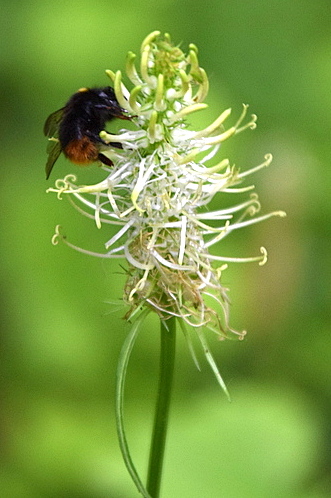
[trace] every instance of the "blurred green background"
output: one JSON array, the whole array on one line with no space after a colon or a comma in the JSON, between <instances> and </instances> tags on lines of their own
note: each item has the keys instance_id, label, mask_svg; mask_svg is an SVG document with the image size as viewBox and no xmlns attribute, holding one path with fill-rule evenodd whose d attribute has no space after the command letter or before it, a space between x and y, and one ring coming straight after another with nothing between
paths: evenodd
<instances>
[{"instance_id":1,"label":"blurred green background","mask_svg":"<svg viewBox=\"0 0 331 498\"><path fill-rule=\"evenodd\" d=\"M330 496L330 419L331 412L330 367L330 245L331 13L330 0L237 0L189 1L62 1L33 0L22 2L1 0L1 28L1 289L1 446L0 495L11 498L73 497L92 498L132 498L138 495L123 465L116 437L114 414L114 386L117 358L128 329L122 318L124 309L110 303L119 301L124 281L118 261L110 262L86 257L62 245L54 247L49 243L56 224L60 223L71 241L95 249L110 237L74 211L67 202L44 192L49 185L75 167L61 157L49 182L45 182L46 141L41 132L45 118L81 86L108 85L104 69L123 70L127 50L137 52L144 37L155 28L167 33L186 50L191 41L199 47L200 64L209 74L211 88L201 127L217 117L222 110L231 106L236 117L245 102L259 118L257 131L248 131L229 141L222 153L243 169L259 163L266 152L274 153L273 165L253 177L264 211L286 209L288 218L271 220L234 234L220 248L222 254L241 256L255 255L262 244L269 249L269 263L262 268L255 264L231 266L224 276L224 284L230 287L233 327L249 330L244 342L210 343L233 400L229 404L200 354L202 371L196 370L179 333L175 387L163 485L163 498L257 498L271 497L318 498ZM128 436L137 468L145 476L156 381L159 343L157 319L150 319L136 346L129 369L126 410ZM94 181L96 168L79 172L79 182Z\"/></svg>"}]
</instances>

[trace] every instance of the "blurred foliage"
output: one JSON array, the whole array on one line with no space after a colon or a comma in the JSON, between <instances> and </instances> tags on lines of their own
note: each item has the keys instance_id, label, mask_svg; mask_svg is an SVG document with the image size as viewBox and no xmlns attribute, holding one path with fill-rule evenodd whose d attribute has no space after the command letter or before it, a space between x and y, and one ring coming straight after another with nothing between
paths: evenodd
<instances>
[{"instance_id":1,"label":"blurred foliage","mask_svg":"<svg viewBox=\"0 0 331 498\"><path fill-rule=\"evenodd\" d=\"M256 254L262 244L269 249L269 263L261 268L256 265L230 266L224 282L231 290L233 324L250 332L244 342L211 343L233 399L229 405L204 362L201 372L196 371L182 337L178 337L177 372L163 488L163 497L218 498L280 497L319 498L330 496L330 423L331 407L330 372L330 172L329 159L331 116L331 12L329 0L281 0L183 1L107 2L102 0L1 2L1 6L1 180L1 265L2 301L1 354L2 406L0 422L1 452L0 490L6 498L72 497L87 498L130 498L137 495L122 462L116 438L114 415L114 382L118 354L127 330L120 301L124 276L118 261L110 262L86 257L63 246L51 247L50 240L55 225L60 222L72 242L88 247L101 246L109 237L73 211L69 204L45 193L44 167L46 142L41 132L47 114L58 109L78 87L108 84L104 69L123 69L127 50L138 52L142 39L153 29L170 32L174 41L186 48L191 41L199 47L200 62L210 77L209 109L204 119L208 121L230 106L238 114L244 101L259 118L257 131L243 134L224 146L223 153L243 169L258 163L266 152L273 152L274 163L254 178L264 211L286 209L288 217L258 225L228 239L221 252L241 256ZM138 469L145 474L157 374L158 322L151 318L139 340L130 365L126 411L129 439ZM60 158L55 169L58 178L76 167ZM92 167L79 173L81 184L100 174Z\"/></svg>"}]
</instances>

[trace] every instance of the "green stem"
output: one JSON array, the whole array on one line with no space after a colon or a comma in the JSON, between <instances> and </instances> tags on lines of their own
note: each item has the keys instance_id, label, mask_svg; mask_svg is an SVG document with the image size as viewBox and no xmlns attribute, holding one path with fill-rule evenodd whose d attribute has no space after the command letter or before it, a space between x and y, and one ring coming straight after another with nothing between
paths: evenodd
<instances>
[{"instance_id":1,"label":"green stem","mask_svg":"<svg viewBox=\"0 0 331 498\"><path fill-rule=\"evenodd\" d=\"M161 342L159 382L156 407L153 432L151 444L147 484L147 490L152 498L158 498L160 493L160 489L165 446L168 423L174 369L175 357L176 335L176 318L172 317L166 321L161 320Z\"/></svg>"}]
</instances>

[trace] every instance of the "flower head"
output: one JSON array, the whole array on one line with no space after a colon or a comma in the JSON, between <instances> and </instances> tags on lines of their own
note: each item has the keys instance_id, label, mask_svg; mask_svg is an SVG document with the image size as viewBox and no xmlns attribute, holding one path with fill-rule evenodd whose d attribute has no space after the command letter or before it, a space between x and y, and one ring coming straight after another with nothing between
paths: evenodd
<instances>
[{"instance_id":1,"label":"flower head","mask_svg":"<svg viewBox=\"0 0 331 498\"><path fill-rule=\"evenodd\" d=\"M187 116L206 107L204 100L208 92L208 79L204 70L199 66L197 48L190 44L188 55L172 44L169 35L162 37L157 31L150 34L142 43L139 71L135 64L135 54L129 52L125 70L133 86L130 90L123 84L121 72L106 71L112 81L118 102L131 115L136 130L123 129L116 135L104 131L99 135L107 143L118 142L122 144L122 149L103 151L114 163L114 168L103 167L107 175L103 181L94 185L77 187L72 175L56 182L56 188L48 189L59 194L69 194L79 209L94 219L98 228L116 225L118 231L105 244L105 251L101 256L111 258L126 258L128 268L123 300L130 306L126 317L131 318L143 308L147 307L159 314L164 321L171 316L178 317L183 327L187 324L200 330L203 325L225 338L231 332L243 335L230 328L227 292L221 283L221 275L230 261L257 261L262 265L266 260L266 250L261 247L261 256L239 259L214 255L210 250L234 230L276 215L285 216L281 211L259 216L260 204L252 186L240 186L247 176L270 164L272 158L269 153L259 165L243 172L231 165L229 159L223 158L216 165L208 166L209 161L215 156L224 141L246 129L253 129L256 125L256 115L247 117L247 105L243 106L242 112L233 125L225 126L232 109L225 110L207 127L198 131L188 130ZM247 199L228 208L210 211L206 207L214 197L222 193L232 195L238 192L249 192ZM58 231L53 241L58 242Z\"/></svg>"}]
</instances>

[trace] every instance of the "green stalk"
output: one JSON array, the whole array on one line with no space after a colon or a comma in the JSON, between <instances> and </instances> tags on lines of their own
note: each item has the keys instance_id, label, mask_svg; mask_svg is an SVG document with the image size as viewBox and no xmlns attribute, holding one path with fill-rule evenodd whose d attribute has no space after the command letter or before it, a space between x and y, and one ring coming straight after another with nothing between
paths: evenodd
<instances>
[{"instance_id":1,"label":"green stalk","mask_svg":"<svg viewBox=\"0 0 331 498\"><path fill-rule=\"evenodd\" d=\"M161 320L161 341L159 381L157 398L153 431L150 451L148 475L146 488L149 494L152 498L158 498L160 494L160 490L165 447L168 424L174 368L175 358L176 334L176 318L172 317L167 320Z\"/></svg>"}]
</instances>

